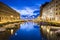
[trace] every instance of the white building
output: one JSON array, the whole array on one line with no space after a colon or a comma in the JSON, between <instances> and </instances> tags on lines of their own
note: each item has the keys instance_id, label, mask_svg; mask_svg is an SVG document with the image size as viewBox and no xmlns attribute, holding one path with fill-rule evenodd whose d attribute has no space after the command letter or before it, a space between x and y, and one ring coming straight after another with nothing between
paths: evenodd
<instances>
[{"instance_id":1,"label":"white building","mask_svg":"<svg viewBox=\"0 0 60 40\"><path fill-rule=\"evenodd\" d=\"M48 2L42 5L41 8L41 16L42 20L55 21L60 21L60 0L50 0L52 1L48 3Z\"/></svg>"}]
</instances>

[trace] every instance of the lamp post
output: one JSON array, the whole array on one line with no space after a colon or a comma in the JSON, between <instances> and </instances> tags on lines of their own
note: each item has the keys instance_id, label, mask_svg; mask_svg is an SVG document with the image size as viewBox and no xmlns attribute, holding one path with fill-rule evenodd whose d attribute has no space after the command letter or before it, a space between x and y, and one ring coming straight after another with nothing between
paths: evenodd
<instances>
[{"instance_id":1,"label":"lamp post","mask_svg":"<svg viewBox=\"0 0 60 40\"><path fill-rule=\"evenodd\" d=\"M13 15L9 16L12 18L9 20L13 21Z\"/></svg>"}]
</instances>

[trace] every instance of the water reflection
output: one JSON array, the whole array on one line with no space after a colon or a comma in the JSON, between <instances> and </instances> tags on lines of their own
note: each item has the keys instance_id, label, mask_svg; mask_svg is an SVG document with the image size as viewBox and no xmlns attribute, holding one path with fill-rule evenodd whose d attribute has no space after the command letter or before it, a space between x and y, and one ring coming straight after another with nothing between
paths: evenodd
<instances>
[{"instance_id":1,"label":"water reflection","mask_svg":"<svg viewBox=\"0 0 60 40\"><path fill-rule=\"evenodd\" d=\"M45 25L38 25L38 23L30 22L23 22L21 23L16 23L4 25L1 27L0 28L0 40L60 40L60 27L59 26Z\"/></svg>"},{"instance_id":2,"label":"water reflection","mask_svg":"<svg viewBox=\"0 0 60 40\"><path fill-rule=\"evenodd\" d=\"M16 23L4 25L1 27L0 28L0 40L42 40L41 32L40 31L40 26L36 23L30 22L27 22L23 23Z\"/></svg>"},{"instance_id":3,"label":"water reflection","mask_svg":"<svg viewBox=\"0 0 60 40\"><path fill-rule=\"evenodd\" d=\"M0 28L0 40L60 40L60 27L59 26L45 25L38 25L38 23L30 22L23 22L21 23L16 23L4 25L1 27Z\"/></svg>"},{"instance_id":4,"label":"water reflection","mask_svg":"<svg viewBox=\"0 0 60 40\"><path fill-rule=\"evenodd\" d=\"M16 31L19 27L19 24L15 23L17 24L11 24L3 25L3 27L0 27L0 40L9 40L9 37L16 32Z\"/></svg>"},{"instance_id":5,"label":"water reflection","mask_svg":"<svg viewBox=\"0 0 60 40\"><path fill-rule=\"evenodd\" d=\"M41 39L42 37L41 38L40 26L36 24L38 23L29 22L25 22L27 23L20 24L20 28L10 37L10 40L43 40Z\"/></svg>"},{"instance_id":6,"label":"water reflection","mask_svg":"<svg viewBox=\"0 0 60 40\"><path fill-rule=\"evenodd\" d=\"M49 26L45 25L43 26L42 24L41 27L41 31L44 39L45 38L48 40L60 40L60 27L56 26L51 26L47 25Z\"/></svg>"}]
</instances>

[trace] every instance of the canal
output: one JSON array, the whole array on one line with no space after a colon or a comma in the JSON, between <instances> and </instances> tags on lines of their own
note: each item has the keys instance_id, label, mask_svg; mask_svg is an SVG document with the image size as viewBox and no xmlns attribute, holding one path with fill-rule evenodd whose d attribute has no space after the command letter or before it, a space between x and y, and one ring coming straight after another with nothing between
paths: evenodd
<instances>
[{"instance_id":1,"label":"canal","mask_svg":"<svg viewBox=\"0 0 60 40\"><path fill-rule=\"evenodd\" d=\"M25 22L21 23L15 23L11 24L3 25L3 27L0 27L0 40L42 40L42 37L40 29L40 25L36 24L38 23L30 22Z\"/></svg>"},{"instance_id":2,"label":"canal","mask_svg":"<svg viewBox=\"0 0 60 40\"><path fill-rule=\"evenodd\" d=\"M60 26L56 26L48 25L43 25L39 23L29 22L22 22L18 23L13 23L5 24L0 26L0 40L60 40ZM43 24L45 24L44 22Z\"/></svg>"}]
</instances>

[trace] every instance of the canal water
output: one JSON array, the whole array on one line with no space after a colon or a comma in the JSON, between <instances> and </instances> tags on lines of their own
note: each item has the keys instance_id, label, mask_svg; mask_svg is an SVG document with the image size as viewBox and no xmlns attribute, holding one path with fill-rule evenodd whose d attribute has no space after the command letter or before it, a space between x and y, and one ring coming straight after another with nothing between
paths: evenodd
<instances>
[{"instance_id":1,"label":"canal water","mask_svg":"<svg viewBox=\"0 0 60 40\"><path fill-rule=\"evenodd\" d=\"M17 23L11 24L3 25L3 27L0 27L0 40L42 40L42 37L40 29L40 25L36 24L38 23L30 22L26 22L22 23Z\"/></svg>"}]
</instances>

